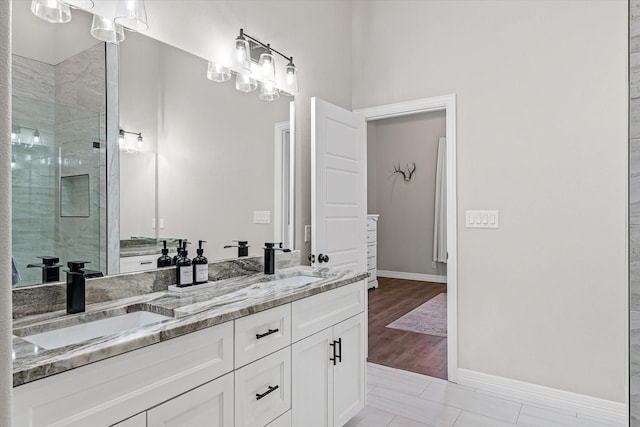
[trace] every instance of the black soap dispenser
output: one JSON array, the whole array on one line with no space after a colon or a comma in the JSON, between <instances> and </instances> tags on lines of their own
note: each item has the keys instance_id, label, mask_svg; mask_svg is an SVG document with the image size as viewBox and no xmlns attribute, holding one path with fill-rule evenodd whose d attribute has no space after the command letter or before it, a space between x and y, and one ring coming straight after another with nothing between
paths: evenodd
<instances>
[{"instance_id":1,"label":"black soap dispenser","mask_svg":"<svg viewBox=\"0 0 640 427\"><path fill-rule=\"evenodd\" d=\"M193 268L192 261L187 257L188 253L186 249L186 245L190 243L184 240L181 255L181 257L176 260L177 286L182 287L193 286Z\"/></svg>"},{"instance_id":2,"label":"black soap dispenser","mask_svg":"<svg viewBox=\"0 0 640 427\"><path fill-rule=\"evenodd\" d=\"M208 259L205 257L203 255L202 243L206 243L206 241L200 240L199 243L199 247L197 250L197 256L193 260L193 281L194 285L206 283L208 280Z\"/></svg>"},{"instance_id":3,"label":"black soap dispenser","mask_svg":"<svg viewBox=\"0 0 640 427\"><path fill-rule=\"evenodd\" d=\"M172 259L168 254L167 243L165 239L163 242L162 256L158 258L157 262L157 266L158 268L170 266L172 265Z\"/></svg>"},{"instance_id":4,"label":"black soap dispenser","mask_svg":"<svg viewBox=\"0 0 640 427\"><path fill-rule=\"evenodd\" d=\"M181 239L179 239L179 243L177 249L177 253L172 259L171 265L176 265L177 260L181 255L182 249L182 244L183 240Z\"/></svg>"}]
</instances>

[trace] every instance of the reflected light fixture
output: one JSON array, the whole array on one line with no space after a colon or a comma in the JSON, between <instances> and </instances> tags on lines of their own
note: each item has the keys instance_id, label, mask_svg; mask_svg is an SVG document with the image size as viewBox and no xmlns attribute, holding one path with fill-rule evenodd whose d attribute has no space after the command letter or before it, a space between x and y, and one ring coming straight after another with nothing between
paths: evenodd
<instances>
[{"instance_id":1,"label":"reflected light fixture","mask_svg":"<svg viewBox=\"0 0 640 427\"><path fill-rule=\"evenodd\" d=\"M116 44L122 42L125 38L124 30L122 26L117 24L112 20L98 15L94 15L90 32L92 36L98 40Z\"/></svg>"},{"instance_id":2,"label":"reflected light fixture","mask_svg":"<svg viewBox=\"0 0 640 427\"><path fill-rule=\"evenodd\" d=\"M31 5L31 10L34 15L42 19L52 23L66 23L71 21L71 13L69 4L61 0L32 0Z\"/></svg>"},{"instance_id":3,"label":"reflected light fixture","mask_svg":"<svg viewBox=\"0 0 640 427\"><path fill-rule=\"evenodd\" d=\"M41 139L39 131L36 129L33 134L33 143L35 144L39 144Z\"/></svg>"},{"instance_id":4,"label":"reflected light fixture","mask_svg":"<svg viewBox=\"0 0 640 427\"><path fill-rule=\"evenodd\" d=\"M19 139L20 134L20 130L18 127L17 129L13 129L11 135L11 140L12 144L18 143L20 138Z\"/></svg>"},{"instance_id":5,"label":"reflected light fixture","mask_svg":"<svg viewBox=\"0 0 640 427\"><path fill-rule=\"evenodd\" d=\"M124 27L131 31L138 32L144 31L148 29L146 9L144 4L144 0L121 0L118 4L116 15L114 19L115 23Z\"/></svg>"},{"instance_id":6,"label":"reflected light fixture","mask_svg":"<svg viewBox=\"0 0 640 427\"><path fill-rule=\"evenodd\" d=\"M229 69L220 64L211 61L208 62L207 77L208 79L217 82L223 82L229 80L231 77L231 73Z\"/></svg>"},{"instance_id":7,"label":"reflected light fixture","mask_svg":"<svg viewBox=\"0 0 640 427\"><path fill-rule=\"evenodd\" d=\"M133 153L137 152L142 151L144 141L141 132L133 132L120 129L119 132L118 141L119 149L125 151L129 153ZM126 143L125 134L137 135L137 143L135 146Z\"/></svg>"},{"instance_id":8,"label":"reflected light fixture","mask_svg":"<svg viewBox=\"0 0 640 427\"><path fill-rule=\"evenodd\" d=\"M260 87L259 99L267 101L274 101L280 98L280 92L288 96L294 96L298 94L297 69L293 62L293 57L285 55L277 50L246 33L241 28L239 35L234 41L234 48L231 60L231 64L228 68L221 64L212 61L208 61L207 76L211 81L222 82L230 79L232 73L236 75L235 86L238 91L245 92L251 92ZM276 64L274 53L285 59L288 63L284 68L284 75L281 88L277 85ZM252 73L251 61L258 65Z\"/></svg>"},{"instance_id":9,"label":"reflected light fixture","mask_svg":"<svg viewBox=\"0 0 640 427\"><path fill-rule=\"evenodd\" d=\"M15 168L16 164L16 158L15 153L13 156L12 154L11 163L11 167L12 169Z\"/></svg>"}]
</instances>

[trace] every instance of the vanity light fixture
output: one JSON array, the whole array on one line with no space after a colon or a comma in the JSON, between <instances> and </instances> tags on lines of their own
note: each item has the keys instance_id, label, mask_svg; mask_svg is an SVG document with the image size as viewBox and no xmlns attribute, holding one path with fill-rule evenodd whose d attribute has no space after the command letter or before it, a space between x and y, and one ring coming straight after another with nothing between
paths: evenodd
<instances>
[{"instance_id":1,"label":"vanity light fixture","mask_svg":"<svg viewBox=\"0 0 640 427\"><path fill-rule=\"evenodd\" d=\"M88 9L92 9L95 5L93 0L64 0L65 4L66 3L73 8L83 9L87 10Z\"/></svg>"},{"instance_id":2,"label":"vanity light fixture","mask_svg":"<svg viewBox=\"0 0 640 427\"><path fill-rule=\"evenodd\" d=\"M133 132L120 129L119 132L118 143L120 150L126 151L130 153L134 153L137 152L142 151L143 145L143 138L141 132ZM127 144L126 145L125 134L137 135L137 145L134 147Z\"/></svg>"},{"instance_id":3,"label":"vanity light fixture","mask_svg":"<svg viewBox=\"0 0 640 427\"><path fill-rule=\"evenodd\" d=\"M116 23L112 20L98 15L94 15L90 32L92 36L98 40L116 44L122 42L125 38L124 30L122 26Z\"/></svg>"},{"instance_id":4,"label":"vanity light fixture","mask_svg":"<svg viewBox=\"0 0 640 427\"><path fill-rule=\"evenodd\" d=\"M41 140L40 134L38 130L36 129L33 134L33 144L39 144Z\"/></svg>"},{"instance_id":5,"label":"vanity light fixture","mask_svg":"<svg viewBox=\"0 0 640 427\"><path fill-rule=\"evenodd\" d=\"M11 162L11 169L14 169L16 166L16 156L14 155L12 155Z\"/></svg>"},{"instance_id":6,"label":"vanity light fixture","mask_svg":"<svg viewBox=\"0 0 640 427\"><path fill-rule=\"evenodd\" d=\"M148 28L146 9L144 4L144 0L120 0L117 8L116 15L114 19L115 23L124 27L131 31L136 32L146 31Z\"/></svg>"},{"instance_id":7,"label":"vanity light fixture","mask_svg":"<svg viewBox=\"0 0 640 427\"><path fill-rule=\"evenodd\" d=\"M11 135L11 140L12 144L15 144L20 142L20 129L18 128L14 129L13 128Z\"/></svg>"},{"instance_id":8,"label":"vanity light fixture","mask_svg":"<svg viewBox=\"0 0 640 427\"><path fill-rule=\"evenodd\" d=\"M71 21L71 13L69 4L61 0L32 0L31 6L31 10L34 15L42 19L52 23L66 23Z\"/></svg>"},{"instance_id":9,"label":"vanity light fixture","mask_svg":"<svg viewBox=\"0 0 640 427\"><path fill-rule=\"evenodd\" d=\"M238 91L247 92L253 91L260 87L259 99L267 101L273 101L279 99L281 93L288 96L294 96L298 94L297 69L293 62L293 57L287 56L275 49L244 32L241 28L239 35L234 41L234 48L230 67L212 61L208 62L207 76L211 81L221 82L229 80L232 73L236 75L235 86ZM274 52L288 61L284 69L284 75L281 88L279 87L276 78L275 61ZM258 65L252 68L251 61Z\"/></svg>"}]
</instances>

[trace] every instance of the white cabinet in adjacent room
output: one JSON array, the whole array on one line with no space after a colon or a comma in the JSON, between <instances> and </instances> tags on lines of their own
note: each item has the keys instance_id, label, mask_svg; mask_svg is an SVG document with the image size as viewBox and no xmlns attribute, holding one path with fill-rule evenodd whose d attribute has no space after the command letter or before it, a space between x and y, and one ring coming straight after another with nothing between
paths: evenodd
<instances>
[{"instance_id":1,"label":"white cabinet in adjacent room","mask_svg":"<svg viewBox=\"0 0 640 427\"><path fill-rule=\"evenodd\" d=\"M369 214L367 217L367 268L370 276L368 280L368 288L378 288L377 271L377 223L379 218L379 214Z\"/></svg>"}]
</instances>

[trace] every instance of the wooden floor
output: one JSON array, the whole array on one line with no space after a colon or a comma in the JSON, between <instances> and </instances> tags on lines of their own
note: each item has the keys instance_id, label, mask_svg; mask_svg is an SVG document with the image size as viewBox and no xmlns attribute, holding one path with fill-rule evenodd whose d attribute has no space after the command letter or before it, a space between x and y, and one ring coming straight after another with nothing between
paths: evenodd
<instances>
[{"instance_id":1,"label":"wooden floor","mask_svg":"<svg viewBox=\"0 0 640 427\"><path fill-rule=\"evenodd\" d=\"M369 304L368 361L374 363L443 379L447 379L447 339L440 337L389 328L385 326L442 292L446 292L446 284L386 278L378 278L379 287L368 291Z\"/></svg>"}]
</instances>

